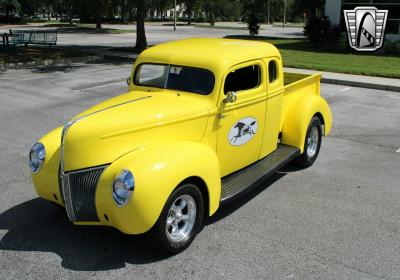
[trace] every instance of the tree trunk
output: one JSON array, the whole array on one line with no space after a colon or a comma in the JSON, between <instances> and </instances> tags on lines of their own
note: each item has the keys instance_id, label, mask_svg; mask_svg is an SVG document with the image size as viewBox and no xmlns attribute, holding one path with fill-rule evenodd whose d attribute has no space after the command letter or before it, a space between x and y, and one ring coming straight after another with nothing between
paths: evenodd
<instances>
[{"instance_id":1,"label":"tree trunk","mask_svg":"<svg viewBox=\"0 0 400 280\"><path fill-rule=\"evenodd\" d=\"M7 4L5 9L6 11L6 23L11 23L10 18L10 8Z\"/></svg>"},{"instance_id":2,"label":"tree trunk","mask_svg":"<svg viewBox=\"0 0 400 280\"><path fill-rule=\"evenodd\" d=\"M187 25L191 25L192 19L192 14L193 10L191 5L187 5L186 7L186 11L188 19L187 23L189 24Z\"/></svg>"},{"instance_id":3,"label":"tree trunk","mask_svg":"<svg viewBox=\"0 0 400 280\"><path fill-rule=\"evenodd\" d=\"M99 30L102 28L102 19L103 13L102 14L103 9L102 8L103 4L102 6L102 1L98 1L97 5L96 6L96 29Z\"/></svg>"},{"instance_id":4,"label":"tree trunk","mask_svg":"<svg viewBox=\"0 0 400 280\"><path fill-rule=\"evenodd\" d=\"M189 11L188 14L188 25L191 25L192 21L191 14L192 16L192 11Z\"/></svg>"},{"instance_id":5,"label":"tree trunk","mask_svg":"<svg viewBox=\"0 0 400 280\"><path fill-rule=\"evenodd\" d=\"M73 11L74 13L73 8L71 5L69 8L69 24L72 25L73 23Z\"/></svg>"},{"instance_id":6,"label":"tree trunk","mask_svg":"<svg viewBox=\"0 0 400 280\"><path fill-rule=\"evenodd\" d=\"M138 51L142 51L147 48L147 43L144 23L146 15L145 0L138 0L137 3L137 16L136 23L137 21L136 40L136 46L135 46Z\"/></svg>"}]
</instances>

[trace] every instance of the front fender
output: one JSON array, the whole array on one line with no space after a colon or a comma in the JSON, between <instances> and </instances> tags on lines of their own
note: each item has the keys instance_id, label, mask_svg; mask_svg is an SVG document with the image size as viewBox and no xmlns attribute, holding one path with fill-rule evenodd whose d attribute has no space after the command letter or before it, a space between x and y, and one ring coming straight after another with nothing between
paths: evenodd
<instances>
[{"instance_id":1,"label":"front fender","mask_svg":"<svg viewBox=\"0 0 400 280\"><path fill-rule=\"evenodd\" d=\"M115 227L125 233L134 234L140 234L148 231L156 222L168 198L175 188L185 179L195 176L201 178L206 184L209 197L209 215L213 214L219 206L221 191L220 169L218 159L214 151L206 145L196 142L171 142L142 148L127 154L123 156L106 168L100 179L96 194L96 203L99 219L102 224ZM123 169L129 169L135 176L135 190L129 203L123 207L117 206L112 197L112 183L116 176Z\"/></svg>"},{"instance_id":2,"label":"front fender","mask_svg":"<svg viewBox=\"0 0 400 280\"><path fill-rule=\"evenodd\" d=\"M305 97L300 103L296 104L289 109L287 113L283 124L282 135L282 143L293 146L299 148L302 153L304 149L305 137L307 132L308 126L313 116L319 113L322 117L324 125L324 135L329 135L332 125L332 114L329 106L325 99L318 95L310 95Z\"/></svg>"},{"instance_id":3,"label":"front fender","mask_svg":"<svg viewBox=\"0 0 400 280\"><path fill-rule=\"evenodd\" d=\"M39 140L45 147L46 151L46 156L45 160L41 169L38 173L32 173L32 180L36 190L39 196L47 200L51 201L60 205L63 205L62 197L60 193L59 185L58 180L59 180L58 173L59 168L60 164L60 151L62 127L58 127L60 128L55 129Z\"/></svg>"}]
</instances>

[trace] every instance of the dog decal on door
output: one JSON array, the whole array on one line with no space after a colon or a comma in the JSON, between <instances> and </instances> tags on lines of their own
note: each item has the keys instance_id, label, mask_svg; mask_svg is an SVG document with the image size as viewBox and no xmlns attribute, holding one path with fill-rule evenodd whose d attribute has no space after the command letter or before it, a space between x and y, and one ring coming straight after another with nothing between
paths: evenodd
<instances>
[{"instance_id":1,"label":"dog decal on door","mask_svg":"<svg viewBox=\"0 0 400 280\"><path fill-rule=\"evenodd\" d=\"M256 119L251 117L247 117L242 119L241 119L234 124L230 130L228 134L228 140L231 145L236 146L240 146L245 144L249 142L254 136L257 132L258 128L258 123Z\"/></svg>"}]
</instances>

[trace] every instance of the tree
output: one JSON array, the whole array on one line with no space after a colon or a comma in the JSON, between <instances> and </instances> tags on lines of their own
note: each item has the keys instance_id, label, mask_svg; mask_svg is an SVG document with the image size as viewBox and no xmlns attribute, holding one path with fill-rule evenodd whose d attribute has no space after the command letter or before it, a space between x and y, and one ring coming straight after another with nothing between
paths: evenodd
<instances>
[{"instance_id":1,"label":"tree","mask_svg":"<svg viewBox=\"0 0 400 280\"><path fill-rule=\"evenodd\" d=\"M137 0L137 10L136 21L137 25L136 32L136 48L138 51L142 51L147 48L147 43L145 31L145 24L144 26L146 14L146 9L145 0Z\"/></svg>"},{"instance_id":2,"label":"tree","mask_svg":"<svg viewBox=\"0 0 400 280\"><path fill-rule=\"evenodd\" d=\"M19 11L21 6L18 0L0 0L0 7L3 7L6 13L6 21L8 22L10 19L10 14L12 10L16 10Z\"/></svg>"},{"instance_id":3,"label":"tree","mask_svg":"<svg viewBox=\"0 0 400 280\"><path fill-rule=\"evenodd\" d=\"M98 30L102 28L102 20L104 11L105 1L103 0L98 0L97 3L95 11L96 11L96 29L98 29Z\"/></svg>"},{"instance_id":4,"label":"tree","mask_svg":"<svg viewBox=\"0 0 400 280\"><path fill-rule=\"evenodd\" d=\"M253 36L257 34L260 27L259 23L261 23L265 18L265 10L266 10L264 6L266 4L265 1L261 0L246 0L244 1L243 2L243 14L245 15L249 30L251 36L252 35Z\"/></svg>"},{"instance_id":5,"label":"tree","mask_svg":"<svg viewBox=\"0 0 400 280\"><path fill-rule=\"evenodd\" d=\"M190 25L192 21L192 17L194 14L195 10L199 9L201 2L198 0L183 0L182 3L184 4L185 8L185 12L188 18L188 24Z\"/></svg>"},{"instance_id":6,"label":"tree","mask_svg":"<svg viewBox=\"0 0 400 280\"><path fill-rule=\"evenodd\" d=\"M301 17L303 13L306 13L308 18L313 18L317 16L318 11L322 11L325 1L323 0L312 0L314 1L306 0L297 0L295 4L295 10L299 12Z\"/></svg>"},{"instance_id":7,"label":"tree","mask_svg":"<svg viewBox=\"0 0 400 280\"><path fill-rule=\"evenodd\" d=\"M207 17L207 21L212 25L213 25L216 19L225 20L232 20L232 19L236 20L240 17L241 5L241 1L237 0L232 1L224 0L217 0L211 1L203 0L198 5L198 9L204 11Z\"/></svg>"}]
</instances>

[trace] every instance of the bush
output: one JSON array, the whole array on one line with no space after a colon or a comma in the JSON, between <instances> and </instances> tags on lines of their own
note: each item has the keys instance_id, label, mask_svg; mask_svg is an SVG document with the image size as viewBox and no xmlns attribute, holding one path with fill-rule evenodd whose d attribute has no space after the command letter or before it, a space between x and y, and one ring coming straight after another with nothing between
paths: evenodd
<instances>
[{"instance_id":1,"label":"bush","mask_svg":"<svg viewBox=\"0 0 400 280\"><path fill-rule=\"evenodd\" d=\"M341 33L339 37L337 38L336 43L336 47L334 44L333 46L339 51L350 51L351 49L348 43L348 40L347 33Z\"/></svg>"},{"instance_id":2,"label":"bush","mask_svg":"<svg viewBox=\"0 0 400 280\"><path fill-rule=\"evenodd\" d=\"M321 17L313 17L308 20L304 29L304 33L308 38L314 45L316 47L320 47L328 44L332 46L337 44L339 40L341 32L340 26L333 26L331 22L328 17L325 16Z\"/></svg>"},{"instance_id":3,"label":"bush","mask_svg":"<svg viewBox=\"0 0 400 280\"><path fill-rule=\"evenodd\" d=\"M214 26L215 24L215 17L213 13L210 13L208 17L207 22L210 23L211 26Z\"/></svg>"},{"instance_id":4,"label":"bush","mask_svg":"<svg viewBox=\"0 0 400 280\"><path fill-rule=\"evenodd\" d=\"M399 55L400 53L400 40L396 41L385 40L383 46L383 52L386 54L390 54Z\"/></svg>"},{"instance_id":5,"label":"bush","mask_svg":"<svg viewBox=\"0 0 400 280\"><path fill-rule=\"evenodd\" d=\"M260 24L264 21L264 10L265 1L263 0L245 0L243 1L242 10L242 16L243 14L241 21L243 21L247 22L250 35L253 36L258 34L260 28Z\"/></svg>"},{"instance_id":6,"label":"bush","mask_svg":"<svg viewBox=\"0 0 400 280\"><path fill-rule=\"evenodd\" d=\"M249 21L248 22L248 28L251 36L254 36L259 34L259 32L260 26L258 21L256 17L250 17Z\"/></svg>"}]
</instances>

